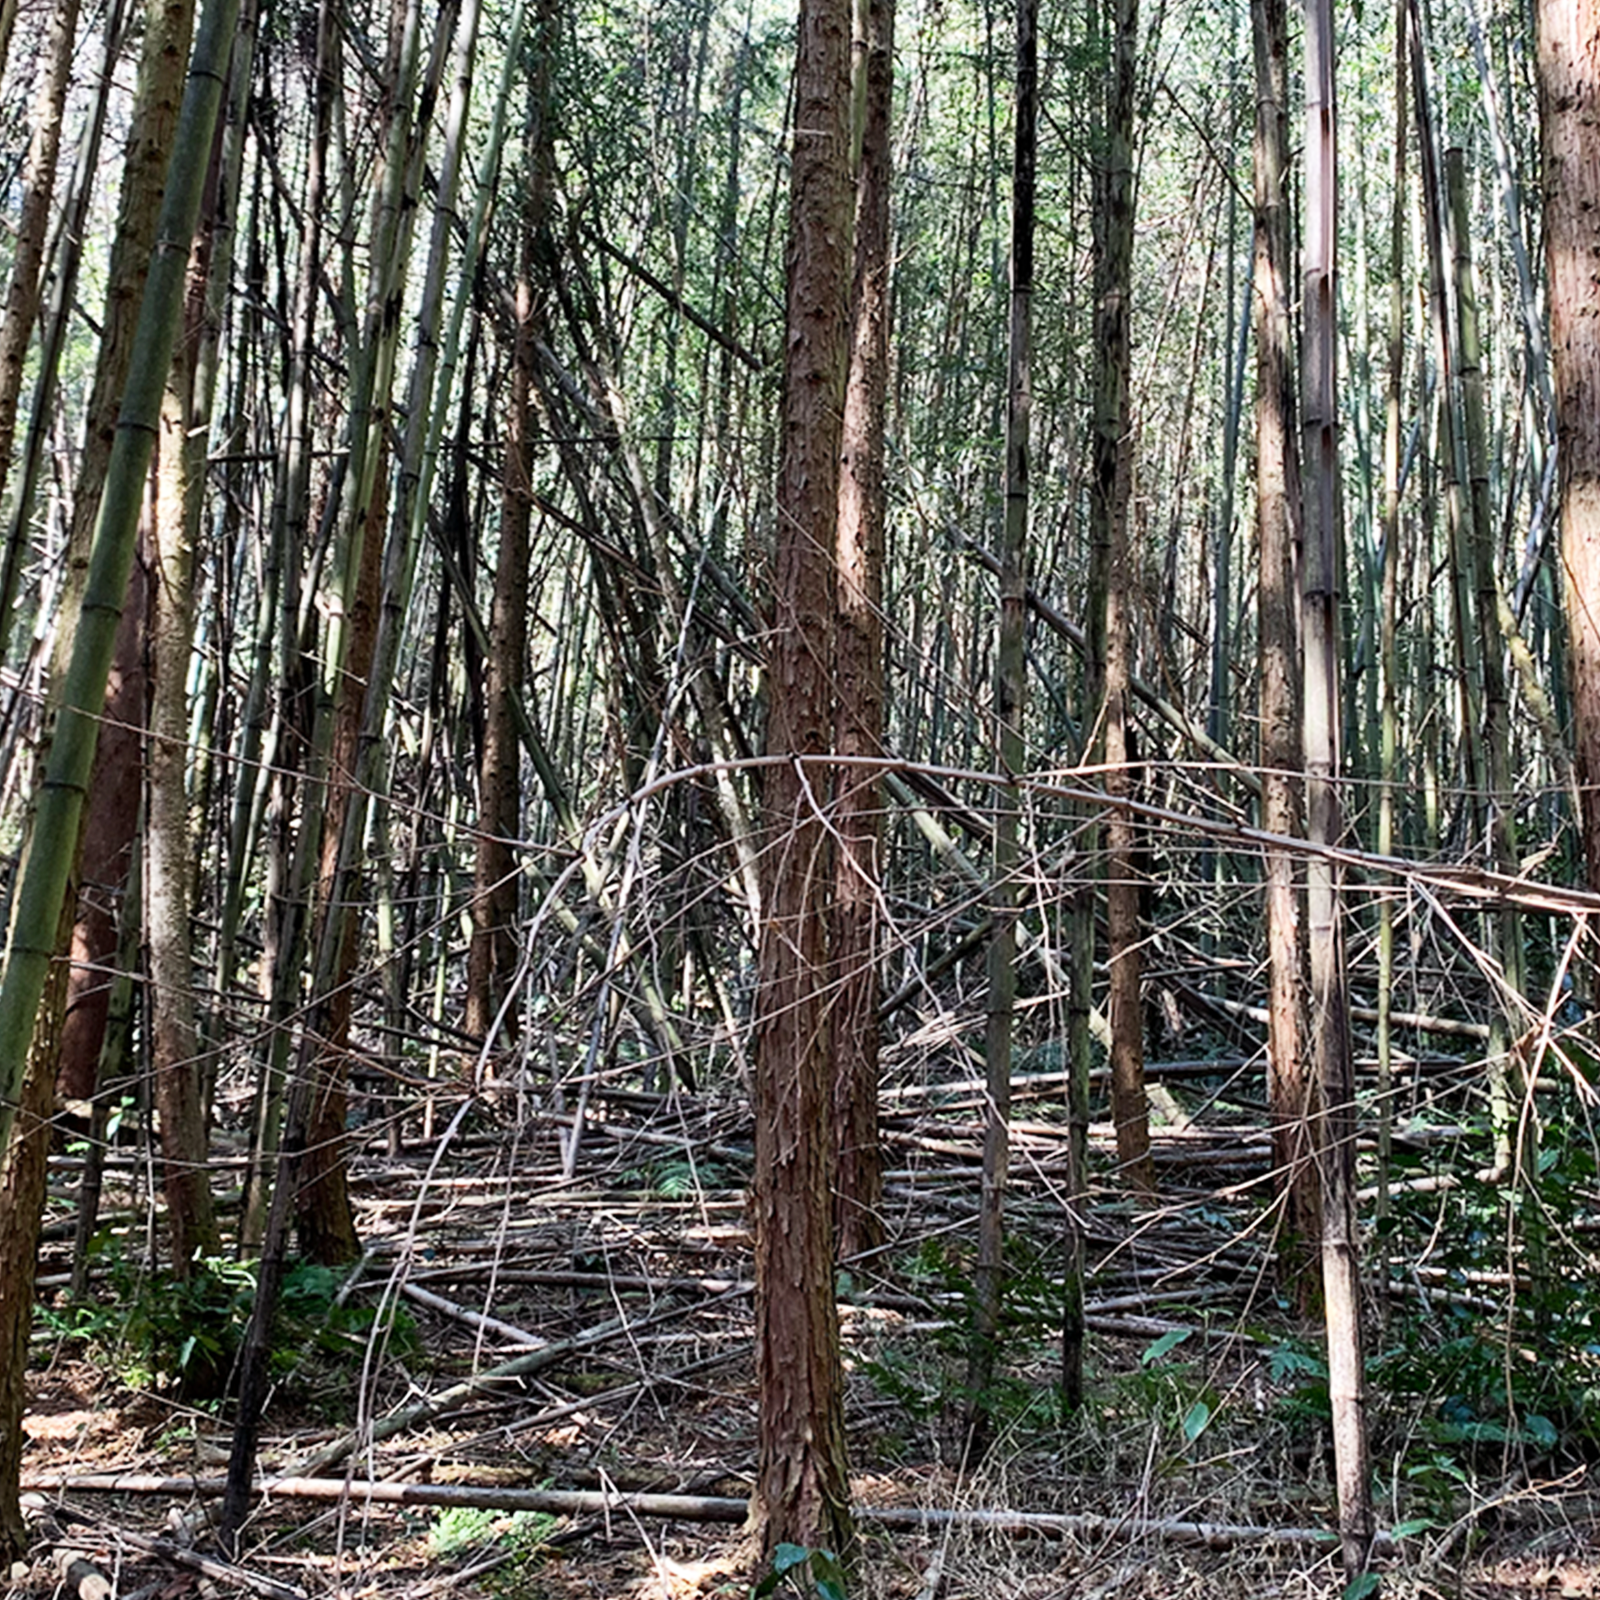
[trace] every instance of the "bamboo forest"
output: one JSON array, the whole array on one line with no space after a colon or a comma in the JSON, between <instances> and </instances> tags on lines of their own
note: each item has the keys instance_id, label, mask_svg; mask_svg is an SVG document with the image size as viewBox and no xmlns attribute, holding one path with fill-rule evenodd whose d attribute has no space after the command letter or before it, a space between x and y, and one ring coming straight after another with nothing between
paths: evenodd
<instances>
[{"instance_id":1,"label":"bamboo forest","mask_svg":"<svg viewBox=\"0 0 1600 1600\"><path fill-rule=\"evenodd\" d=\"M0 1578L20 1597L1019 1600L1600 1595L1600 0L479 0L0 0Z\"/></svg>"}]
</instances>

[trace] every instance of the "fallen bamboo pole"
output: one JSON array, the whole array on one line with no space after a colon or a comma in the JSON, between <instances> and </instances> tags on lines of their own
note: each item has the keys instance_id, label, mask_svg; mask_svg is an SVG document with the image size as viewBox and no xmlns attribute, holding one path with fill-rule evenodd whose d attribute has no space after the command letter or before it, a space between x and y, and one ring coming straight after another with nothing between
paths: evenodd
<instances>
[{"instance_id":1,"label":"fallen bamboo pole","mask_svg":"<svg viewBox=\"0 0 1600 1600\"><path fill-rule=\"evenodd\" d=\"M263 1497L534 1512L562 1515L590 1515L617 1511L671 1520L743 1524L749 1513L744 1499L672 1494L517 1489L491 1486L383 1482L334 1478L282 1477L260 1481L256 1492ZM1017 1536L1141 1539L1218 1549L1249 1545L1333 1549L1338 1537L1331 1530L1065 1513L1016 1512L1008 1510L857 1506L854 1515L863 1522L898 1529L970 1527ZM62 1473L29 1477L23 1488L32 1493L92 1492L187 1495L215 1498L225 1493L226 1479L131 1473L74 1474ZM1391 1536L1379 1535L1375 1553L1394 1554L1397 1544Z\"/></svg>"}]
</instances>

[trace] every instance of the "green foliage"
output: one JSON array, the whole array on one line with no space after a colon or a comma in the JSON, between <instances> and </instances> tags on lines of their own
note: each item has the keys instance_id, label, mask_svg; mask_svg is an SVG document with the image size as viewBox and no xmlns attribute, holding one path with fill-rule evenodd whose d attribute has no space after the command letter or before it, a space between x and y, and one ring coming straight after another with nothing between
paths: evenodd
<instances>
[{"instance_id":1,"label":"green foliage","mask_svg":"<svg viewBox=\"0 0 1600 1600\"><path fill-rule=\"evenodd\" d=\"M1323 1357L1298 1340L1288 1339L1279 1342L1271 1350L1268 1363L1269 1374L1278 1394L1277 1409L1280 1416L1289 1426L1292 1434L1303 1434L1313 1428L1324 1429L1332 1422L1327 1363Z\"/></svg>"},{"instance_id":2,"label":"green foliage","mask_svg":"<svg viewBox=\"0 0 1600 1600\"><path fill-rule=\"evenodd\" d=\"M816 1597L820 1600L847 1600L843 1567L833 1552L782 1542L775 1551L771 1569L760 1581L753 1592L753 1600L760 1600L783 1589L787 1593Z\"/></svg>"},{"instance_id":3,"label":"green foliage","mask_svg":"<svg viewBox=\"0 0 1600 1600\"><path fill-rule=\"evenodd\" d=\"M863 1361L860 1369L910 1417L924 1420L964 1413L979 1399L992 1422L1003 1425L1052 1425L1058 1420L1059 1393L1053 1383L1040 1384L1036 1374L1010 1370L1057 1339L1062 1311L1060 1286L1050 1277L1048 1252L1018 1234L1006 1240L1007 1269L1003 1283L998 1342L1003 1359L995 1363L992 1385L982 1397L974 1394L967 1380L976 1294L966 1258L941 1240L924 1240L910 1266L910 1277L926 1297L949 1308L948 1320L936 1329L921 1331L914 1345L887 1342L875 1359Z\"/></svg>"},{"instance_id":4,"label":"green foliage","mask_svg":"<svg viewBox=\"0 0 1600 1600\"><path fill-rule=\"evenodd\" d=\"M648 1169L645 1175L645 1186L662 1199L681 1200L705 1191L728 1187L729 1180L725 1172L714 1163L672 1159L659 1163Z\"/></svg>"},{"instance_id":5,"label":"green foliage","mask_svg":"<svg viewBox=\"0 0 1600 1600\"><path fill-rule=\"evenodd\" d=\"M1174 1356L1193 1336L1193 1328L1170 1329L1144 1349L1137 1369L1116 1379L1108 1402L1112 1410L1137 1409L1180 1438L1186 1452L1213 1423L1222 1403L1199 1363Z\"/></svg>"},{"instance_id":6,"label":"green foliage","mask_svg":"<svg viewBox=\"0 0 1600 1600\"><path fill-rule=\"evenodd\" d=\"M498 1547L525 1557L543 1549L560 1520L549 1513L532 1511L505 1512L474 1507L451 1507L440 1510L434 1518L427 1537L430 1553L436 1556L450 1556L469 1550Z\"/></svg>"},{"instance_id":7,"label":"green foliage","mask_svg":"<svg viewBox=\"0 0 1600 1600\"><path fill-rule=\"evenodd\" d=\"M545 1590L531 1585L532 1574L542 1564L545 1551L560 1519L548 1513L533 1511L503 1512L485 1508L455 1507L440 1510L432 1520L427 1537L429 1553L436 1557L468 1556L492 1561L494 1569L485 1586L499 1600L519 1600Z\"/></svg>"},{"instance_id":8,"label":"green foliage","mask_svg":"<svg viewBox=\"0 0 1600 1600\"><path fill-rule=\"evenodd\" d=\"M80 1341L105 1355L123 1381L134 1387L172 1388L190 1401L211 1401L223 1395L255 1301L258 1264L217 1257L196 1260L186 1278L165 1270L152 1272L103 1239L95 1245L108 1295L103 1299L44 1311L44 1324L59 1337ZM344 1292L344 1275L312 1263L299 1263L284 1276L270 1360L280 1378L295 1372L312 1353L343 1364L358 1354L377 1323L374 1309ZM384 1324L392 1337L408 1340L415 1328L407 1313L390 1311Z\"/></svg>"}]
</instances>

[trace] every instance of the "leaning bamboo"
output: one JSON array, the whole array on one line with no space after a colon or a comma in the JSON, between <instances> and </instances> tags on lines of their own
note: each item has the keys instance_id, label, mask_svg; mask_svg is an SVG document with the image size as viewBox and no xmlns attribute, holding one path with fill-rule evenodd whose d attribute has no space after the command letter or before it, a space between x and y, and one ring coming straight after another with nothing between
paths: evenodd
<instances>
[{"instance_id":1,"label":"leaning bamboo","mask_svg":"<svg viewBox=\"0 0 1600 1600\"><path fill-rule=\"evenodd\" d=\"M16 1101L56 943L59 921L75 857L115 636L134 553L153 443L182 310L186 273L240 0L211 0L192 59L157 236L135 336L131 366L96 527L85 595L63 691L62 706L38 796L32 837L23 863L0 990L0 1150L9 1143L16 1116Z\"/></svg>"}]
</instances>

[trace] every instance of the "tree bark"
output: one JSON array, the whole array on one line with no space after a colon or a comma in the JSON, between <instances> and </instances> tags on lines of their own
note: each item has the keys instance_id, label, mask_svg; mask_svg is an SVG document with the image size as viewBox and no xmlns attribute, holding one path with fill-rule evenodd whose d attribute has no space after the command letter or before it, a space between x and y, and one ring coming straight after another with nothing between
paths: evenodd
<instances>
[{"instance_id":1,"label":"tree bark","mask_svg":"<svg viewBox=\"0 0 1600 1600\"><path fill-rule=\"evenodd\" d=\"M23 1448L22 1422L26 1407L26 1379L33 1314L39 1224L44 1204L51 1135L50 1115L55 1063L59 1042L46 1027L36 1035L21 1090L16 1129L0 1154L0 1561L6 1565L25 1556L28 1541L20 1504L20 1477ZM45 996L44 1019L59 1016L67 968L58 962L50 979L56 994Z\"/></svg>"},{"instance_id":2,"label":"tree bark","mask_svg":"<svg viewBox=\"0 0 1600 1600\"><path fill-rule=\"evenodd\" d=\"M483 750L479 778L479 829L468 975L466 1025L469 1034L487 1041L501 1012L517 959L518 869L509 841L518 834L522 817L521 750L513 704L522 694L527 648L534 372L538 331L543 319L535 307L541 254L550 247L546 234L553 161L549 107L551 28L548 5L542 7L534 48L526 147L529 168L521 216L521 236L501 498L500 539L490 617L490 639L485 668ZM514 1027L514 1011L506 1009L503 1027L508 1038Z\"/></svg>"},{"instance_id":3,"label":"tree bark","mask_svg":"<svg viewBox=\"0 0 1600 1600\"><path fill-rule=\"evenodd\" d=\"M802 769L797 758L826 755L833 730L831 683L838 461L847 354L852 229L848 115L851 24L848 0L802 0L794 94L795 116L786 269L787 303L767 750L786 759L767 769L762 795L768 869L759 952L756 1021L755 1259L757 1286L758 1461L751 1525L768 1553L781 1541L845 1552L852 1538L842 1408L842 1371L833 1288L831 1074L828 1057L827 930L833 876L830 833L816 800L826 789L825 768Z\"/></svg>"},{"instance_id":4,"label":"tree bark","mask_svg":"<svg viewBox=\"0 0 1600 1600\"><path fill-rule=\"evenodd\" d=\"M1294 838L1302 832L1297 556L1301 539L1300 472L1288 305L1292 263L1285 184L1287 160L1288 0L1252 0L1257 112L1254 150L1257 497L1259 688L1263 827L1271 834ZM1316 1311L1320 1297L1315 1253L1322 1233L1315 1147L1321 1123L1320 1095L1305 1054L1305 959L1296 858L1289 851L1267 850L1265 864L1268 961L1268 1087L1273 1129L1275 1179L1282 1206L1276 1244L1280 1279L1306 1314Z\"/></svg>"},{"instance_id":5,"label":"tree bark","mask_svg":"<svg viewBox=\"0 0 1600 1600\"><path fill-rule=\"evenodd\" d=\"M1102 613L1101 697L1094 709L1102 730L1106 790L1114 801L1131 796L1129 719L1132 660L1131 573L1128 524L1132 483L1130 392L1132 351L1131 304L1135 174L1133 153L1138 33L1137 0L1108 0L1112 39L1105 122L1105 151L1096 210L1097 244L1096 388L1091 507L1091 606ZM1105 855L1111 1042L1111 1105L1120 1171L1136 1193L1155 1191L1143 1066L1138 873L1132 815L1113 805L1106 822Z\"/></svg>"},{"instance_id":6,"label":"tree bark","mask_svg":"<svg viewBox=\"0 0 1600 1600\"><path fill-rule=\"evenodd\" d=\"M100 499L117 429L120 405L129 374L135 333L177 126L195 12L194 0L150 0L146 15L134 114L130 125L94 380L88 407L83 452L76 478L51 666L51 680L58 681L66 671L87 576Z\"/></svg>"},{"instance_id":7,"label":"tree bark","mask_svg":"<svg viewBox=\"0 0 1600 1600\"><path fill-rule=\"evenodd\" d=\"M838 977L833 1014L834 1114L838 1135L836 1180L836 1250L843 1260L882 1243L882 1166L877 1123L881 786L871 774L850 768L848 757L883 755L884 683L883 573L886 514L884 470L889 321L891 152L894 0L857 0L856 75L864 103L856 202L850 367L846 386L836 540L836 743L841 757L835 811L837 839L832 960Z\"/></svg>"},{"instance_id":8,"label":"tree bark","mask_svg":"<svg viewBox=\"0 0 1600 1600\"><path fill-rule=\"evenodd\" d=\"M285 954L302 937L298 926L305 914L291 883L289 831L299 768L305 751L299 621L299 566L309 542L313 434L312 397L327 155L340 91L338 28L332 0L319 0L310 110L313 134L307 153L303 208L308 221L297 267L288 338L285 413L281 453L273 474L271 522L256 640L257 661L271 660L274 631L279 645L278 705L260 783L271 786L270 841L265 879L264 937L259 979L261 995L276 1016L286 1016L299 989L299 974ZM259 1050L251 1120L251 1154L245 1180L240 1229L240 1250L252 1255L260 1249L266 1227L273 1169L280 1139L288 1047L288 1030L281 1025L264 1030ZM241 785L229 832L230 873L224 899L219 944L219 986L230 984L245 892L244 859L256 818L257 797ZM268 694L264 671L259 667L246 711L244 765L260 748Z\"/></svg>"},{"instance_id":9,"label":"tree bark","mask_svg":"<svg viewBox=\"0 0 1600 1600\"><path fill-rule=\"evenodd\" d=\"M1006 781L997 789L989 905L991 927L987 952L986 1081L985 1129L969 1379L974 1453L987 1444L990 1393L996 1363L1004 1278L1004 1195L1008 1173L1013 1035L1015 1022L1020 789L1015 781L1027 765L1024 726L1027 698L1025 639L1031 400L1031 310L1034 257L1038 90L1037 0L1019 0L1016 21L1014 154L1011 204L1009 342L1004 472L1005 517L1000 556L993 715L997 764Z\"/></svg>"},{"instance_id":10,"label":"tree bark","mask_svg":"<svg viewBox=\"0 0 1600 1600\"><path fill-rule=\"evenodd\" d=\"M118 627L102 725L89 788L95 799L86 817L76 919L71 935L70 958L55 1091L62 1101L88 1102L95 1093L122 927L139 920L126 901L139 817L147 686L145 644L147 598L145 565L137 559L131 571L124 612Z\"/></svg>"},{"instance_id":11,"label":"tree bark","mask_svg":"<svg viewBox=\"0 0 1600 1600\"><path fill-rule=\"evenodd\" d=\"M194 630L194 552L188 502L202 487L189 481L192 402L191 336L199 330L192 317L176 355L163 404L156 473L152 599L149 616L149 654L153 665L147 766L148 805L144 856L145 932L151 988L151 1065L162 1143L162 1180L167 1206L174 1272L185 1278L197 1256L218 1256L221 1244L209 1182L207 1131L202 1097L190 907L194 868L187 783L189 740L187 684ZM204 296L204 256L200 256L198 290Z\"/></svg>"},{"instance_id":12,"label":"tree bark","mask_svg":"<svg viewBox=\"0 0 1600 1600\"><path fill-rule=\"evenodd\" d=\"M1581 826L1589 886L1600 891L1600 321L1593 313L1600 282L1600 44L1600 4L1595 0L1540 0L1536 9L1550 317L1559 465L1561 563L1567 626L1574 751L1582 807Z\"/></svg>"},{"instance_id":13,"label":"tree bark","mask_svg":"<svg viewBox=\"0 0 1600 1600\"><path fill-rule=\"evenodd\" d=\"M155 0L149 8L120 195L117 232L111 251L107 292L83 449L75 480L63 583L52 644L51 694L58 695L69 664L102 489L132 354L135 326L161 207L193 19L191 0ZM72 960L80 969L58 995L74 1014L59 1035L66 1076L60 1091L72 1098L88 1098L98 1066L106 1013L96 995L110 992L97 969L114 956L118 940L102 905L106 887L122 881L137 825L140 786L125 777L138 772L140 735L127 730L143 727L145 686L142 644L147 597L144 572L131 570L114 652L119 668L99 744L112 743L93 771L123 774L121 781L89 783L82 882L91 898L76 917L71 937ZM134 676L126 669L138 658Z\"/></svg>"},{"instance_id":14,"label":"tree bark","mask_svg":"<svg viewBox=\"0 0 1600 1600\"><path fill-rule=\"evenodd\" d=\"M47 226L51 210L63 123L62 114L71 73L79 0L58 0L33 108L33 128L23 174L24 198L13 244L11 272L0 329L0 494L4 491L10 467L25 361L41 302ZM13 594L0 595L0 655L8 648Z\"/></svg>"},{"instance_id":15,"label":"tree bark","mask_svg":"<svg viewBox=\"0 0 1600 1600\"><path fill-rule=\"evenodd\" d=\"M438 8L434 48L420 74L422 21L417 0L407 0L395 9L384 168L374 194L372 267L349 425L350 469L326 635L311 766L314 779L326 783L325 811L307 831L307 852L318 850L318 925L313 947L314 1029L302 1038L299 1069L312 1075L297 1186L296 1220L303 1251L326 1265L352 1261L361 1251L348 1190L349 1022L360 919L356 909L369 790L374 786L397 649L393 628L385 640L379 624L384 592L409 578L408 561L386 562L384 534L389 512L391 422L411 244L434 109L457 23L457 6ZM408 399L407 451L421 444L431 391L443 283L425 278L419 330L422 346ZM411 528L404 504L414 483L401 459L392 547L406 548ZM454 54L469 87L478 8L469 4ZM441 174L438 209L453 208L456 168ZM443 230L436 227L430 257L438 274Z\"/></svg>"},{"instance_id":16,"label":"tree bark","mask_svg":"<svg viewBox=\"0 0 1600 1600\"><path fill-rule=\"evenodd\" d=\"M161 401L182 314L185 272L200 207L207 160L238 12L238 0L212 0L199 34L177 131L174 162L156 226L157 250L151 262L133 341L132 377L124 398L99 511L82 608L19 875L0 989L0 1149L21 1174L1 1210L0 1269L12 1266L23 1289L38 1237L46 1138L38 1119L52 1085L59 997L47 992L64 977L66 964L54 961L81 846L84 806L123 598L127 590ZM20 1429L10 1423L20 1412L30 1299L19 1299L7 1277L0 1309L0 1407L0 1531L9 1539L19 1525L16 1492L20 1463ZM27 1176L36 1141L42 1175L36 1188ZM48 1047L49 1067L41 1067L40 1052Z\"/></svg>"},{"instance_id":17,"label":"tree bark","mask_svg":"<svg viewBox=\"0 0 1600 1600\"><path fill-rule=\"evenodd\" d=\"M1304 753L1307 784L1307 836L1312 846L1333 847L1341 842L1340 755L1337 388L1335 382L1337 189L1332 0L1305 0L1306 158L1302 353L1305 451L1305 542L1301 592L1304 663ZM1318 1148L1322 1214L1321 1252L1331 1407L1342 1555L1348 1581L1364 1574L1371 1556L1374 1528L1366 1437L1362 1311L1355 1201L1356 1110L1344 955L1340 873L1326 854L1312 853L1307 862L1307 921L1311 990L1310 1042L1324 1104L1325 1132Z\"/></svg>"},{"instance_id":18,"label":"tree bark","mask_svg":"<svg viewBox=\"0 0 1600 1600\"><path fill-rule=\"evenodd\" d=\"M1393 848L1399 754L1399 619L1402 464L1401 413L1405 376L1405 282L1407 210L1407 58L1408 16L1406 0L1395 0L1394 27L1395 74L1394 87L1395 148L1390 229L1390 278L1385 419L1383 545L1379 655L1382 676L1379 805L1375 847L1382 856ZM1390 1198L1393 1062L1392 1019L1394 979L1394 898L1387 894L1379 897L1377 947L1377 1197L1375 1207L1380 1305L1386 1305L1390 1290L1387 1221L1391 1213Z\"/></svg>"}]
</instances>

